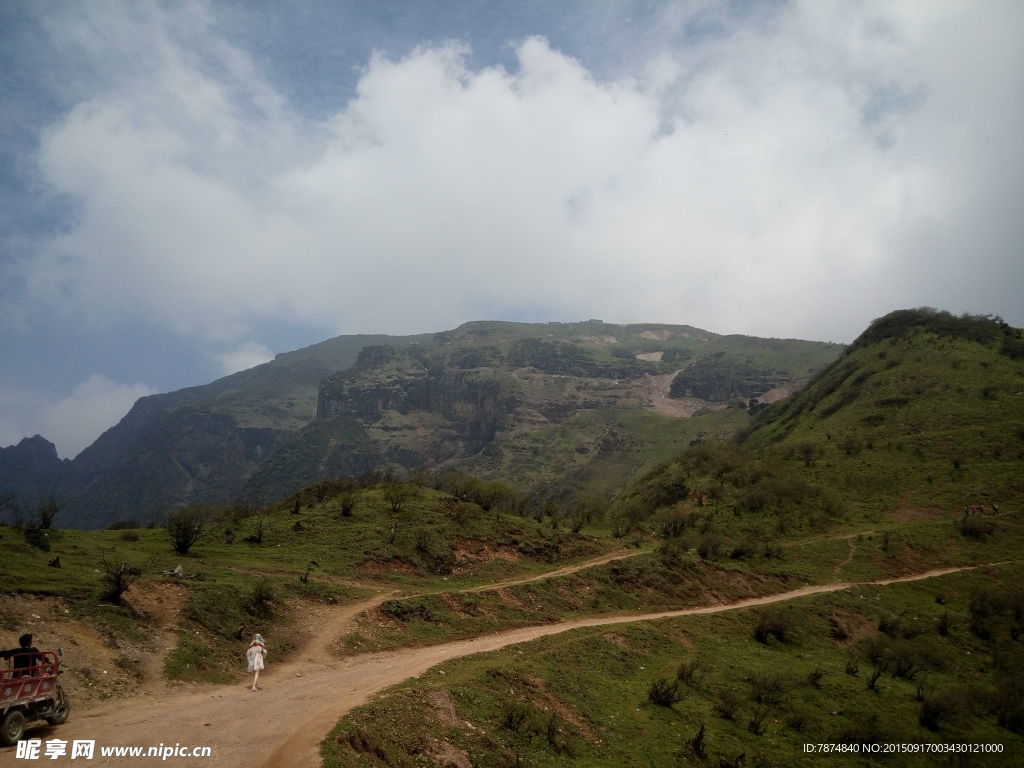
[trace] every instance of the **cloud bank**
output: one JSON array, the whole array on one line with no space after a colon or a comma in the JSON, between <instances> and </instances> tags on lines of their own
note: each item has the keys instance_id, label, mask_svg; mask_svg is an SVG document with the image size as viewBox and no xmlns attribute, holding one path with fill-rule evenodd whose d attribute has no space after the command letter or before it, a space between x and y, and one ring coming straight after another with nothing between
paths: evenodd
<instances>
[{"instance_id":1,"label":"cloud bank","mask_svg":"<svg viewBox=\"0 0 1024 768\"><path fill-rule=\"evenodd\" d=\"M512 41L515 65L472 66L467 41L438 42L364 61L353 93L339 93L337 110L314 119L277 87L263 60L231 40L209 6L87 6L52 22L50 35L82 65L81 94L41 135L38 154L39 184L71 208L57 232L3 268L18 294L4 297L8 317L53 311L100 328L141 321L200 342L226 373L270 357L259 329L283 321L331 332L428 332L483 318L681 322L717 331L849 341L873 318L899 307L934 305L954 311L993 312L1024 325L1017 291L1024 282L1022 242L1024 83L1024 6L1015 2L852 3L806 0L736 16L717 4L673 5L623 32L630 48L574 58L539 36ZM614 13L586 28L597 39L593 25L621 23Z\"/></svg>"}]
</instances>

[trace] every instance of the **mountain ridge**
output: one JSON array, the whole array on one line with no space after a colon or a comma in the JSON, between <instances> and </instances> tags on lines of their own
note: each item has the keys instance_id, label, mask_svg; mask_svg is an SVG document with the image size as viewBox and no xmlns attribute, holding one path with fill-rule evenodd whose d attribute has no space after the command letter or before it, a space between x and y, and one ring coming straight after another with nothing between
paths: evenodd
<instances>
[{"instance_id":1,"label":"mountain ridge","mask_svg":"<svg viewBox=\"0 0 1024 768\"><path fill-rule=\"evenodd\" d=\"M58 466L40 461L30 484L21 481L13 470L0 466L5 485L27 500L46 492L67 502L63 525L102 526L119 519L157 520L173 508L195 503L223 503L242 498L263 504L326 477L389 467L404 472L469 463L485 475L508 471L515 482L528 485L539 469L551 480L581 469L592 444L633 443L638 447L625 466L608 468L620 480L668 451L665 439L650 436L678 421L654 408L651 381L670 382L669 390L656 392L666 402L688 405L680 414L713 414L779 388L794 389L841 352L840 344L716 334L689 326L652 323L618 325L593 320L577 323L526 323L474 320L447 331L403 336L364 334L338 337L276 356L272 361L203 385L141 398L124 418L69 463ZM580 434L575 453L550 470L547 459L555 444L540 435L564 423ZM530 460L496 461L505 444L532 442ZM698 436L681 430L671 447L684 445ZM657 413L645 421L640 411Z\"/></svg>"}]
</instances>

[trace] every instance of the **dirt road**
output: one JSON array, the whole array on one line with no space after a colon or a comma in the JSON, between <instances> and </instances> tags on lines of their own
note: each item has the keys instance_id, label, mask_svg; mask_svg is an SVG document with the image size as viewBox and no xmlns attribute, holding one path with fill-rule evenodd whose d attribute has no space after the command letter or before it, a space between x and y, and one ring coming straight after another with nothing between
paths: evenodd
<instances>
[{"instance_id":1,"label":"dirt road","mask_svg":"<svg viewBox=\"0 0 1024 768\"><path fill-rule=\"evenodd\" d=\"M271 655L266 672L260 677L266 689L253 693L243 684L227 686L184 686L106 704L88 711L74 711L68 723L55 729L45 727L33 729L28 738L90 739L98 745L92 765L143 765L160 759L101 758L99 746L212 746L211 758L170 758L166 763L179 766L262 766L266 768L308 768L319 765L319 742L340 717L382 689L421 674L444 661L579 628L718 612L773 603L864 585L846 582L812 586L738 602L638 615L601 616L509 631L464 641L335 660L325 653L337 632L342 631L359 611L378 601L379 597L344 607L320 623L316 634L294 662L275 664ZM930 578L971 568L961 567L936 570L868 584L889 584Z\"/></svg>"}]
</instances>

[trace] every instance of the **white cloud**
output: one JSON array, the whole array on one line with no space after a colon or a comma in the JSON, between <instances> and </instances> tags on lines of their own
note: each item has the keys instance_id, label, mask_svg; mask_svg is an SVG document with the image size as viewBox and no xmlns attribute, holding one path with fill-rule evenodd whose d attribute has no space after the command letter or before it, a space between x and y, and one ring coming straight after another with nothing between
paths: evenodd
<instances>
[{"instance_id":1,"label":"white cloud","mask_svg":"<svg viewBox=\"0 0 1024 768\"><path fill-rule=\"evenodd\" d=\"M223 374L227 375L254 367L273 359L274 355L269 349L256 342L248 341L227 352L217 355L216 359L220 362Z\"/></svg>"},{"instance_id":2,"label":"white cloud","mask_svg":"<svg viewBox=\"0 0 1024 768\"><path fill-rule=\"evenodd\" d=\"M155 390L141 383L129 384L115 382L101 375L93 374L76 386L69 396L40 409L37 420L42 434L54 443L62 457L72 458L89 445L103 432L124 417L138 398L154 394Z\"/></svg>"},{"instance_id":3,"label":"white cloud","mask_svg":"<svg viewBox=\"0 0 1024 768\"><path fill-rule=\"evenodd\" d=\"M268 85L254 60L219 36L204 13L154 10L136 20L118 20L141 65L78 105L43 136L39 163L46 182L79 206L74 223L23 265L31 300L104 323L129 315L226 344L240 343L251 323L279 317L344 330L391 332L439 329L504 308L540 309L552 317L693 323L713 330L849 340L872 318L900 306L934 304L958 311L1018 311L1011 287L1024 283L1019 255L1022 152L1018 138L1024 69L1018 37L1024 7L1014 3L852 4L808 0L758 23L721 16L728 33L681 45L672 42L688 17L674 9L664 30L650 32L649 58L616 80L598 80L580 63L534 38L518 45L518 69L470 69L460 43L418 48L399 60L376 56L364 68L355 99L325 123L310 124Z\"/></svg>"}]
</instances>

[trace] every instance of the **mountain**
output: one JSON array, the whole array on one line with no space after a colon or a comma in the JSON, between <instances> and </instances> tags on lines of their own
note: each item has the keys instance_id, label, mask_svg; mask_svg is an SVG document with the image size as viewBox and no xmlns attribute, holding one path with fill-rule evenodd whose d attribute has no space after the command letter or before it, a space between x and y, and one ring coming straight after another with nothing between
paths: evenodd
<instances>
[{"instance_id":1,"label":"mountain","mask_svg":"<svg viewBox=\"0 0 1024 768\"><path fill-rule=\"evenodd\" d=\"M60 524L95 528L123 518L157 519L174 507L192 503L222 503L242 498L264 503L325 477L356 474L387 467L401 472L457 467L531 488L558 482L565 492L609 493L638 471L696 441L729 434L746 424L748 408L797 390L843 350L839 344L719 335L691 327L654 324L614 325L594 320L580 323L473 322L442 333L407 336L344 336L279 356L275 360L206 385L140 399L124 419L58 472L52 462L35 462L24 484L6 453L0 459L0 476L24 498L36 494L47 477L67 505Z\"/></svg>"},{"instance_id":2,"label":"mountain","mask_svg":"<svg viewBox=\"0 0 1024 768\"><path fill-rule=\"evenodd\" d=\"M55 446L44 438L38 435L22 439L18 444L0 449L0 499L22 506L18 497L39 501L59 496L61 490L65 485L71 462L59 459ZM6 502L0 508L0 521L13 522L18 515ZM19 509L22 514L31 510ZM17 494L12 498L8 498L11 493Z\"/></svg>"}]
</instances>

